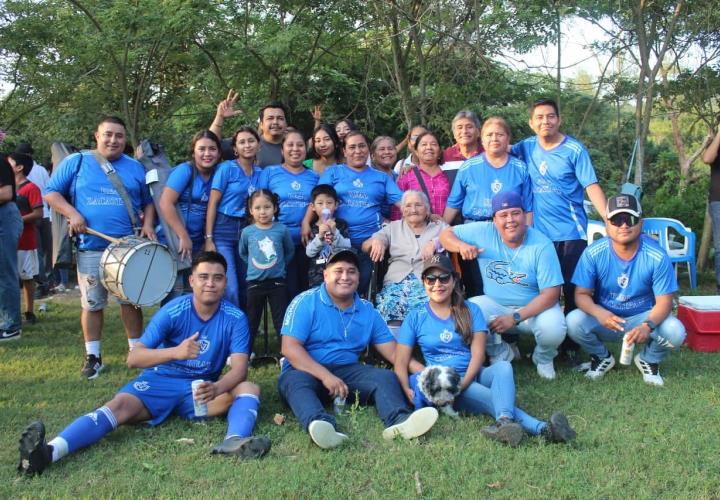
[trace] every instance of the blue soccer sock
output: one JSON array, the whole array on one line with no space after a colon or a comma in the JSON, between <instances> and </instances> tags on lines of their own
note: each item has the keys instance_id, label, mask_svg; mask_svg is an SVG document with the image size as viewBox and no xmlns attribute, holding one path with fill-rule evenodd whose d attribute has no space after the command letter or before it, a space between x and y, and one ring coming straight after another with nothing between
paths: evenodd
<instances>
[{"instance_id":1,"label":"blue soccer sock","mask_svg":"<svg viewBox=\"0 0 720 500\"><path fill-rule=\"evenodd\" d=\"M228 422L228 427L225 439L233 436L244 437L251 436L257 418L257 414L259 406L259 397L252 394L242 394L235 398L228 412L227 418Z\"/></svg>"},{"instance_id":2,"label":"blue soccer sock","mask_svg":"<svg viewBox=\"0 0 720 500\"><path fill-rule=\"evenodd\" d=\"M53 462L58 460L68 453L72 453L79 449L90 445L98 441L108 433L112 431L118 426L115 417L112 412L108 407L104 406L95 411L78 418L68 426L54 439L49 443L53 448Z\"/></svg>"}]
</instances>

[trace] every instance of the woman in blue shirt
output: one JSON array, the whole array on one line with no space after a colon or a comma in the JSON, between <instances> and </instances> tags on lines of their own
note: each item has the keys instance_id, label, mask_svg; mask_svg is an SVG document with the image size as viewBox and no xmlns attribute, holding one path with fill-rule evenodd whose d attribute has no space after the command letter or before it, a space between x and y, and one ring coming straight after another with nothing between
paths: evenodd
<instances>
[{"instance_id":1,"label":"woman in blue shirt","mask_svg":"<svg viewBox=\"0 0 720 500\"><path fill-rule=\"evenodd\" d=\"M422 279L429 301L424 307L413 310L406 318L399 332L394 367L402 388L411 403L424 406L431 405L426 399L417 397L417 373L409 378L408 373L413 347L418 344L427 365L452 367L461 378L460 393L454 400L454 409L475 414L488 414L497 420L494 424L481 429L481 433L491 439L514 446L519 444L524 434L541 435L549 442L565 442L575 438L575 433L562 413L554 413L547 423L538 420L515 406L515 388L512 365L504 360L483 368L487 327L481 311L475 304L465 301L449 258L444 255L436 255L425 261Z\"/></svg>"}]
</instances>

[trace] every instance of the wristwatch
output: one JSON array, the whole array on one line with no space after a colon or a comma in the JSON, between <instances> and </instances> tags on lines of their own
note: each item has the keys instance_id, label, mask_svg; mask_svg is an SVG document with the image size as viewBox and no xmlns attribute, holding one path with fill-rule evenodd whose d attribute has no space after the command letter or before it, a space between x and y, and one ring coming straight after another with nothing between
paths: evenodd
<instances>
[{"instance_id":1,"label":"wristwatch","mask_svg":"<svg viewBox=\"0 0 720 500\"><path fill-rule=\"evenodd\" d=\"M522 320L521 316L518 311L514 311L516 312L513 312L512 317L516 325L520 323Z\"/></svg>"},{"instance_id":2,"label":"wristwatch","mask_svg":"<svg viewBox=\"0 0 720 500\"><path fill-rule=\"evenodd\" d=\"M643 323L647 325L651 333L652 332L657 328L657 327L656 323L649 319L643 322Z\"/></svg>"}]
</instances>

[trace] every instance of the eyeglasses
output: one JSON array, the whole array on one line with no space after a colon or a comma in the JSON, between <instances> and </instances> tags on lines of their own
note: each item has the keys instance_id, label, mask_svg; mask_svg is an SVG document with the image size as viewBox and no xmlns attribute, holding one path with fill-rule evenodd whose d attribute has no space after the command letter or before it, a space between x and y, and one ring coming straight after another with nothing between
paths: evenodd
<instances>
[{"instance_id":1,"label":"eyeglasses","mask_svg":"<svg viewBox=\"0 0 720 500\"><path fill-rule=\"evenodd\" d=\"M428 274L423 277L424 282L429 285L434 285L438 280L442 284L448 284L452 276L452 273L445 273L440 275L436 275Z\"/></svg>"},{"instance_id":2,"label":"eyeglasses","mask_svg":"<svg viewBox=\"0 0 720 500\"><path fill-rule=\"evenodd\" d=\"M613 226L620 227L624 224L628 224L628 227L632 227L638 224L640 220L640 218L634 215L628 213L622 212L624 213L617 214L610 218L610 222Z\"/></svg>"}]
</instances>

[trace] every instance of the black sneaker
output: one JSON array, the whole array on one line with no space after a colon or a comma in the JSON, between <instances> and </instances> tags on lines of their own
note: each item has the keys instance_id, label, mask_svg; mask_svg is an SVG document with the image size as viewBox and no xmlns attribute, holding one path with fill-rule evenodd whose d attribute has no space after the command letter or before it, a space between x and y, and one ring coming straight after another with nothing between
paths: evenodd
<instances>
[{"instance_id":1,"label":"black sneaker","mask_svg":"<svg viewBox=\"0 0 720 500\"><path fill-rule=\"evenodd\" d=\"M0 342L5 341L15 340L20 338L22 330L19 328L12 330L0 330Z\"/></svg>"},{"instance_id":2,"label":"black sneaker","mask_svg":"<svg viewBox=\"0 0 720 500\"><path fill-rule=\"evenodd\" d=\"M237 436L233 436L225 439L222 443L211 450L211 454L220 454L233 455L245 459L258 459L265 455L271 448L271 442L269 438L262 436L254 436L241 438Z\"/></svg>"},{"instance_id":3,"label":"black sneaker","mask_svg":"<svg viewBox=\"0 0 720 500\"><path fill-rule=\"evenodd\" d=\"M28 311L24 313L25 321L30 324L34 324L33 325L37 323L37 318L35 314L31 311Z\"/></svg>"},{"instance_id":4,"label":"black sneaker","mask_svg":"<svg viewBox=\"0 0 720 500\"><path fill-rule=\"evenodd\" d=\"M575 439L576 433L570 425L565 415L559 412L555 412L550 418L545 428L541 431L541 435L550 443L564 443Z\"/></svg>"},{"instance_id":5,"label":"black sneaker","mask_svg":"<svg viewBox=\"0 0 720 500\"><path fill-rule=\"evenodd\" d=\"M484 428L480 431L485 437L511 446L512 447L517 447L525 434L521 426L513 421L506 417L502 417L493 424Z\"/></svg>"},{"instance_id":6,"label":"black sneaker","mask_svg":"<svg viewBox=\"0 0 720 500\"><path fill-rule=\"evenodd\" d=\"M40 421L35 421L28 425L22 434L19 443L20 461L17 467L18 472L32 476L36 473L40 475L52 462L52 448L46 443L45 436L45 429L44 424Z\"/></svg>"},{"instance_id":7,"label":"black sneaker","mask_svg":"<svg viewBox=\"0 0 720 500\"><path fill-rule=\"evenodd\" d=\"M615 366L615 360L611 353L608 357L602 359L595 355L591 355L590 369L586 371L585 376L592 380L597 380L601 378L611 369Z\"/></svg>"},{"instance_id":8,"label":"black sneaker","mask_svg":"<svg viewBox=\"0 0 720 500\"><path fill-rule=\"evenodd\" d=\"M102 363L101 357L90 354L85 356L85 362L83 367L81 371L82 376L89 380L92 380L98 377L99 373L103 370L104 366Z\"/></svg>"}]
</instances>

